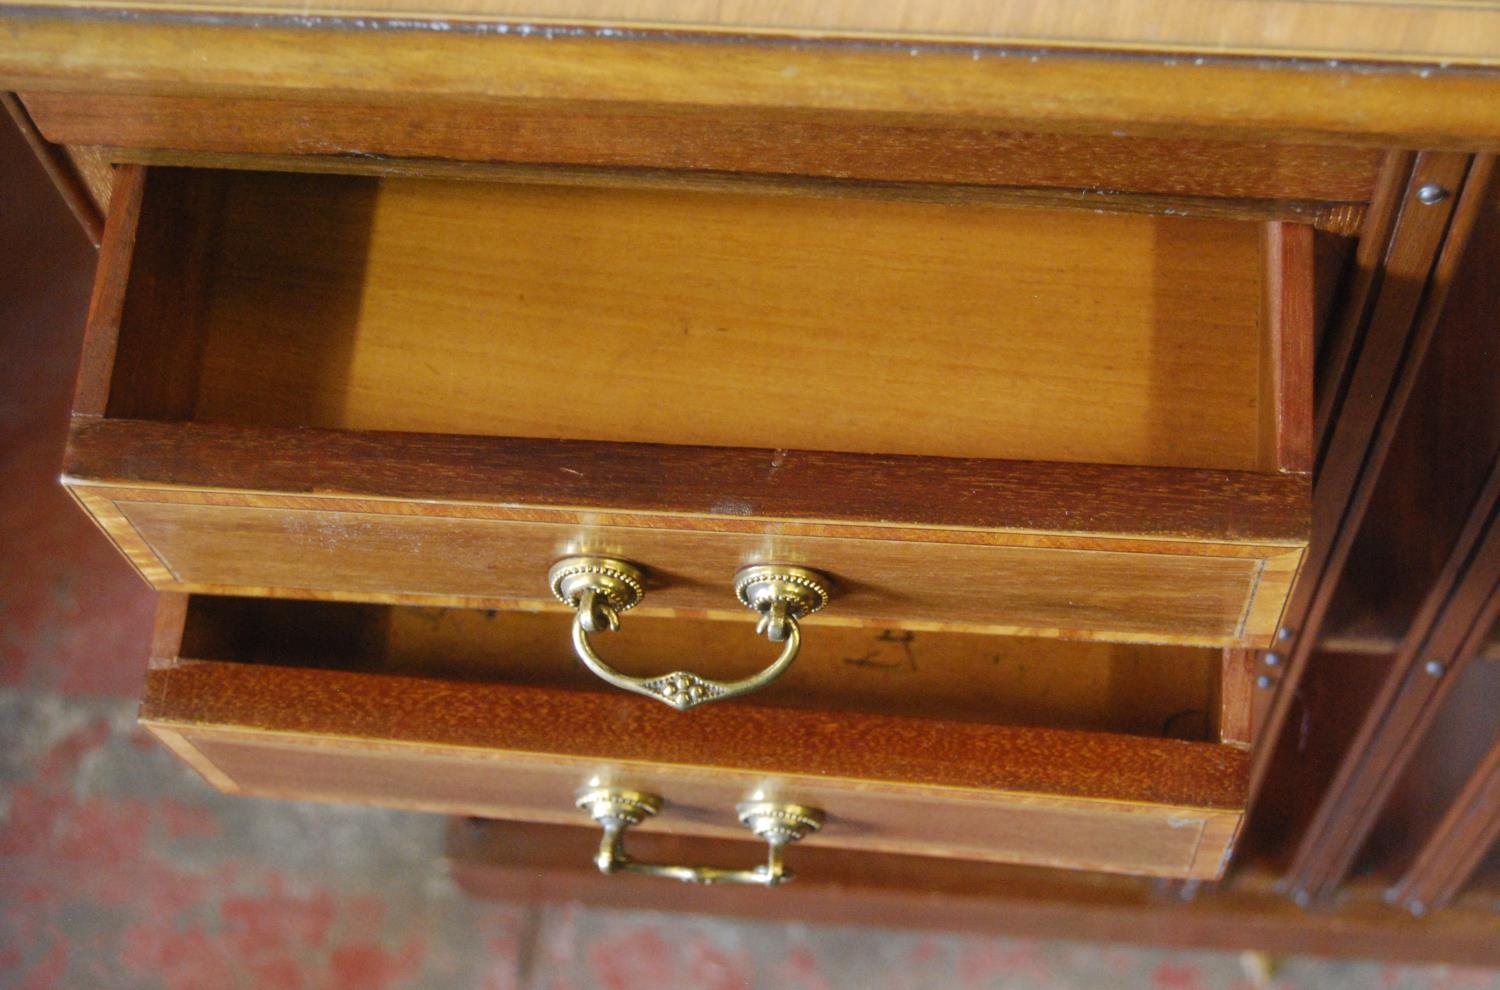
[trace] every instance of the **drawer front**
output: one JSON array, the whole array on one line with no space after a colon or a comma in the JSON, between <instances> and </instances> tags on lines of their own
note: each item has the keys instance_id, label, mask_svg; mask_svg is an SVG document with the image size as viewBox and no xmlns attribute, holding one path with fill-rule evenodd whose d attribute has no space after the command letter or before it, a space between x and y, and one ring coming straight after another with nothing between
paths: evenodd
<instances>
[{"instance_id":1,"label":"drawer front","mask_svg":"<svg viewBox=\"0 0 1500 990\"><path fill-rule=\"evenodd\" d=\"M395 675L334 668L348 661L331 646L321 669L285 665L286 639L271 633L258 661L199 659L234 652L194 625L183 635L186 602L167 595L141 716L144 724L214 784L229 792L340 801L559 824L587 824L573 802L578 790L601 783L660 794L667 804L643 829L706 837L745 837L734 818L734 805L757 793L821 808L828 822L813 841L831 847L1185 877L1211 877L1219 873L1242 817L1248 759L1242 748L1220 744L858 712L723 703L684 713L636 696L438 676ZM217 636L244 635L227 622Z\"/></svg>"},{"instance_id":2,"label":"drawer front","mask_svg":"<svg viewBox=\"0 0 1500 990\"><path fill-rule=\"evenodd\" d=\"M812 842L827 847L1185 878L1215 878L1242 816L1231 810L1050 799L1022 794L977 793L961 788L887 786L705 768L648 769L603 757L565 759L504 752L487 753L368 740L301 739L234 728L178 727L170 721L146 714L145 725L212 782L231 793L352 803L550 824L588 824L588 817L573 806L576 793L595 781L663 796L667 806L642 829L673 834L734 839L748 837L735 818L735 807L757 793L823 810L829 819Z\"/></svg>"},{"instance_id":3,"label":"drawer front","mask_svg":"<svg viewBox=\"0 0 1500 990\"><path fill-rule=\"evenodd\" d=\"M1070 538L1065 535L902 531L895 540L869 528L737 520L739 533L715 517L629 518L611 525L606 514L515 512L471 510L461 515L424 505L421 516L398 504L288 498L271 508L266 497L193 492L168 501L162 493L80 488L78 493L159 588L234 594L265 593L496 607L562 608L549 594L547 575L551 562L583 548L640 562L657 578L639 610L642 614L686 613L741 618L730 579L738 568L757 559L801 563L833 576L839 594L817 621L909 628L957 628L1003 633L1207 645L1263 642L1270 637L1302 553L1298 548Z\"/></svg>"}]
</instances>

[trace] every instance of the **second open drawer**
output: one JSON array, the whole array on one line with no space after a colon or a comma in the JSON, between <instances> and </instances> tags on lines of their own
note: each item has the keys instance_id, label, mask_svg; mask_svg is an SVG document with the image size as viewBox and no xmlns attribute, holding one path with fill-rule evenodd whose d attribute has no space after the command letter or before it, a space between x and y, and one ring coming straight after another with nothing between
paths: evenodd
<instances>
[{"instance_id":1,"label":"second open drawer","mask_svg":"<svg viewBox=\"0 0 1500 990\"><path fill-rule=\"evenodd\" d=\"M735 821L735 805L755 795L817 807L828 817L813 841L821 846L1178 877L1215 878L1223 869L1243 816L1247 783L1251 669L1244 654L1207 649L1009 639L983 635L866 630L808 623L805 653L780 681L749 699L678 712L649 699L603 690L570 659L566 616L377 605L164 595L141 721L210 781L228 792L341 801L556 824L589 824L573 802L581 788L612 786L660 794L666 807L642 828L682 835L746 837ZM746 623L639 619L612 644L621 667L643 670L680 662L722 677L759 665L761 648Z\"/></svg>"}]
</instances>

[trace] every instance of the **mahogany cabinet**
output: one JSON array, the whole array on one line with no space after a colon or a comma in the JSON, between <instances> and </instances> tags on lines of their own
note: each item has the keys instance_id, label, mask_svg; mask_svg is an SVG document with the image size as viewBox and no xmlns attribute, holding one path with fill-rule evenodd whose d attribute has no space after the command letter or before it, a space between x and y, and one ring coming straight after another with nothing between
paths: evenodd
<instances>
[{"instance_id":1,"label":"mahogany cabinet","mask_svg":"<svg viewBox=\"0 0 1500 990\"><path fill-rule=\"evenodd\" d=\"M1313 301L1311 228L1276 223L1023 211L997 206L727 190L646 190L236 171L134 168L115 187L64 481L153 584L165 591L400 603L371 628L410 626L405 607L427 604L503 609L497 629L546 608L548 567L572 553L610 554L645 566L650 590L625 626L660 616L654 667L711 677L737 636L729 576L748 563L797 563L831 578L832 605L809 621L802 665L817 664L818 638L842 637L851 660L872 636L920 635L936 678L964 681L964 697L929 698L926 678L909 679L889 711L860 712L859 688L822 647L821 715L735 707L678 715L632 698L538 691L490 674L455 686L415 661L407 680L387 679L378 634L321 659L313 648L294 651L309 666L369 662L376 672L306 676L213 663L217 655L164 649L143 717L221 786L554 822L577 818L569 796L594 778L621 778L672 803L660 826L714 831L712 809L765 790L825 812L820 843L1195 878L1221 873L1246 806L1250 672L1237 647L1270 642L1305 545ZM1008 726L978 696L986 664L1005 651L1121 678L1126 696L1181 676L1188 697L1153 716L1152 736L1187 731L1196 741L1143 739ZM570 641L565 613L550 638L500 639L490 652L536 665ZM1147 652L1010 645L994 633L1161 644ZM490 713L478 735L429 721L452 703ZM207 675L253 681L193 700ZM346 605L286 620L340 626ZM826 765L829 718L849 740ZM351 696L375 724L345 723Z\"/></svg>"},{"instance_id":2,"label":"mahogany cabinet","mask_svg":"<svg viewBox=\"0 0 1500 990\"><path fill-rule=\"evenodd\" d=\"M17 15L0 71L100 233L101 259L62 481L163 597L142 721L213 784L227 791L361 802L528 823L517 835L588 824L576 795L603 787L664 798L598 820L660 844L745 839L746 806L773 800L807 810L808 844L850 854L1215 880L1231 865L1255 798L1297 824L1311 867L1288 877L1345 876L1317 839L1352 821L1332 804L1384 801L1376 769L1351 774L1316 812L1323 763L1295 770L1300 684L1325 685L1333 598L1376 495L1457 267L1482 210L1500 127L1487 74L1421 68L1464 40L1470 10L1433 12L1411 69L1311 65L1253 42L1206 60L1135 48L1019 55L994 39L968 52L926 35L909 50L766 27L766 35L565 33L537 41L506 32L343 29L150 15L102 34L95 19ZM585 630L628 678L680 669L711 678L746 677L774 654L735 597L738 569L758 563L809 569L831 594L800 626L785 675L758 693L682 711L607 686L585 671L583 619L554 597L548 569L575 554L639 565L618 631ZM1444 602L1489 524L1456 495L1449 520L1408 522L1404 539L1460 542ZM1379 751L1380 692L1350 690L1350 723L1319 736L1344 759ZM1397 50L1374 25L1350 22L1348 57L1377 63ZM1475 782L1445 827L1472 836L1492 806Z\"/></svg>"}]
</instances>

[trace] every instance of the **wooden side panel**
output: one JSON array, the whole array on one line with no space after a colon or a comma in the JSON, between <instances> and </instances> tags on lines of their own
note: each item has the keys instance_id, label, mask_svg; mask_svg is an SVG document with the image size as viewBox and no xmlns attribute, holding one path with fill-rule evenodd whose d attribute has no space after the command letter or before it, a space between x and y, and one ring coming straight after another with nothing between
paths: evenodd
<instances>
[{"instance_id":1,"label":"wooden side panel","mask_svg":"<svg viewBox=\"0 0 1500 990\"><path fill-rule=\"evenodd\" d=\"M217 235L221 178L217 172L149 169L137 227L127 289L123 301L106 415L177 421L192 418L198 395L212 245Z\"/></svg>"},{"instance_id":2,"label":"wooden side panel","mask_svg":"<svg viewBox=\"0 0 1500 990\"><path fill-rule=\"evenodd\" d=\"M1474 881L1477 894L1485 888L1480 866L1486 855L1500 848L1500 718L1496 718L1496 705L1500 698L1500 663L1478 659L1451 674L1457 678L1397 782L1366 845L1355 862L1354 872L1394 880L1390 899L1416 914L1426 914L1446 906Z\"/></svg>"},{"instance_id":3,"label":"wooden side panel","mask_svg":"<svg viewBox=\"0 0 1500 990\"><path fill-rule=\"evenodd\" d=\"M216 174L124 166L112 188L110 212L106 223L74 403L75 416L138 416L177 421L191 416L197 399L203 308L219 186Z\"/></svg>"},{"instance_id":4,"label":"wooden side panel","mask_svg":"<svg viewBox=\"0 0 1500 990\"><path fill-rule=\"evenodd\" d=\"M1387 461L1325 619L1323 635L1369 650L1395 652L1432 582L1436 580L1500 449L1500 351L1493 343L1494 315L1500 307L1500 193L1500 184L1492 180L1488 200L1478 213L1419 370L1402 420L1392 439Z\"/></svg>"},{"instance_id":5,"label":"wooden side panel","mask_svg":"<svg viewBox=\"0 0 1500 990\"><path fill-rule=\"evenodd\" d=\"M962 534L962 541L884 540L865 532L771 524L726 532L711 519L590 516L571 512L509 519L403 513L399 504L277 506L274 499L208 495L203 504L117 497L113 505L129 528L116 535L149 547L172 577L162 587L220 593L342 597L492 607L561 608L550 599L545 576L552 561L582 548L611 552L647 566L661 584L640 608L648 614L684 613L738 618L743 616L731 593L730 578L741 565L757 559L794 561L826 571L840 584L839 598L816 622L878 624L910 629L961 628L1001 633L1209 645L1265 640L1272 630L1245 625L1256 597L1285 598L1286 583L1267 588L1260 559L1201 555L1193 544L1120 547L1070 540L1007 539L1005 534Z\"/></svg>"},{"instance_id":6,"label":"wooden side panel","mask_svg":"<svg viewBox=\"0 0 1500 990\"><path fill-rule=\"evenodd\" d=\"M1222 674L1220 680L1218 735L1222 743L1249 748L1254 738L1255 697L1258 660L1256 651L1240 649L1225 649L1222 655Z\"/></svg>"},{"instance_id":7,"label":"wooden side panel","mask_svg":"<svg viewBox=\"0 0 1500 990\"><path fill-rule=\"evenodd\" d=\"M1311 227L1273 222L1264 228L1266 265L1263 344L1261 371L1262 466L1291 473L1310 474L1313 466L1313 384L1315 333L1314 318L1314 232Z\"/></svg>"},{"instance_id":8,"label":"wooden side panel","mask_svg":"<svg viewBox=\"0 0 1500 990\"><path fill-rule=\"evenodd\" d=\"M594 779L661 792L670 805L647 829L717 838L737 835L732 806L756 790L822 806L831 819L817 841L828 846L1186 877L1215 877L1239 818L1247 758L1241 750L1207 744L900 718L722 705L682 715L650 700L621 696L184 660L150 672L141 718L151 728L177 734L238 790L275 796L330 799L559 823L580 821L571 795Z\"/></svg>"}]
</instances>

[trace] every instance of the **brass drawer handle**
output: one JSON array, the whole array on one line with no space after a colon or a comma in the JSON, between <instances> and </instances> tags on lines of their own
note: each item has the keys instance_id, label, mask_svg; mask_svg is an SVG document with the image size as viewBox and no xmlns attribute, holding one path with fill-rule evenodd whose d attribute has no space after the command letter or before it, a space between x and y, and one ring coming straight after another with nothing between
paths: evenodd
<instances>
[{"instance_id":1,"label":"brass drawer handle","mask_svg":"<svg viewBox=\"0 0 1500 990\"><path fill-rule=\"evenodd\" d=\"M576 610L572 631L573 648L581 661L600 678L617 687L661 700L682 712L704 703L750 693L772 682L792 664L800 650L799 618L823 608L830 598L829 579L815 571L790 565L761 564L744 567L734 575L735 594L745 606L761 614L755 631L785 645L775 661L755 675L726 683L681 670L645 679L621 674L597 655L588 634L618 630L620 613L634 607L645 596L645 573L639 566L612 557L574 556L557 561L548 574L556 598Z\"/></svg>"},{"instance_id":2,"label":"brass drawer handle","mask_svg":"<svg viewBox=\"0 0 1500 990\"><path fill-rule=\"evenodd\" d=\"M795 804L766 801L755 801L739 804L736 809L740 822L769 844L767 863L748 869L728 869L715 867L644 863L631 858L623 847L625 830L660 812L663 802L658 795L616 788L592 788L579 793L575 804L588 813L604 830L594 861L603 874L625 872L675 879L690 883L776 886L794 878L783 864L784 847L818 830L825 820L822 810Z\"/></svg>"}]
</instances>

